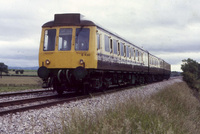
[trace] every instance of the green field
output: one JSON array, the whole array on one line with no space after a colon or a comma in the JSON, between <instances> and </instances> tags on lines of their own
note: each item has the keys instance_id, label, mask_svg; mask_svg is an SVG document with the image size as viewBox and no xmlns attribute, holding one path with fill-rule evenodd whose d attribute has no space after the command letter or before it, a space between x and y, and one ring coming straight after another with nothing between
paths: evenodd
<instances>
[{"instance_id":1,"label":"green field","mask_svg":"<svg viewBox=\"0 0 200 134\"><path fill-rule=\"evenodd\" d=\"M18 91L21 90L30 89L41 88L42 82L40 78L39 77L35 77L19 76L2 76L4 77L0 78L0 92ZM32 73L31 71L30 73Z\"/></svg>"}]
</instances>

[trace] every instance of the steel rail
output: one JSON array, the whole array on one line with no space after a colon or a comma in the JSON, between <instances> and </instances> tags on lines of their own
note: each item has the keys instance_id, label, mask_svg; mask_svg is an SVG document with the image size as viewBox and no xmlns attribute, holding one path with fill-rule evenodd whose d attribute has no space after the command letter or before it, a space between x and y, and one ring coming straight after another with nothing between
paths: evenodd
<instances>
[{"instance_id":1,"label":"steel rail","mask_svg":"<svg viewBox=\"0 0 200 134\"><path fill-rule=\"evenodd\" d=\"M34 97L33 98L21 99L9 101L4 102L0 102L0 109L2 107L6 107L16 105L29 103L38 101L43 100L54 99L58 97L58 95L48 95L48 96Z\"/></svg>"},{"instance_id":2,"label":"steel rail","mask_svg":"<svg viewBox=\"0 0 200 134\"><path fill-rule=\"evenodd\" d=\"M13 113L26 111L32 109L37 109L41 108L48 107L58 104L67 103L74 100L78 100L83 99L89 97L89 95L86 95L82 96L74 97L74 96L70 98L65 98L63 97L50 102L45 102L41 104L36 104L28 106L21 106L23 107L16 108L5 110L0 111L0 116L7 114L9 114Z\"/></svg>"},{"instance_id":3,"label":"steel rail","mask_svg":"<svg viewBox=\"0 0 200 134\"><path fill-rule=\"evenodd\" d=\"M82 95L78 96L73 93L69 94L65 94L61 96L57 95L52 96L48 96L33 98L18 100L14 101L4 102L0 103L0 108L3 107L5 107L13 105L26 104L32 102L42 101L50 99L56 99L56 100L49 102L45 102L41 104L36 104L28 106L23 106L19 108L17 108L5 110L0 111L0 116L7 114L15 113L17 112L21 112L32 109L37 109L41 108L48 107L58 104L68 103L75 100L79 100L87 98L91 98L95 96L98 96L108 94L119 91L128 89L133 87L122 87L118 88L112 88L109 90L103 92L99 92L91 93L87 95ZM69 98L66 98L67 97Z\"/></svg>"}]
</instances>

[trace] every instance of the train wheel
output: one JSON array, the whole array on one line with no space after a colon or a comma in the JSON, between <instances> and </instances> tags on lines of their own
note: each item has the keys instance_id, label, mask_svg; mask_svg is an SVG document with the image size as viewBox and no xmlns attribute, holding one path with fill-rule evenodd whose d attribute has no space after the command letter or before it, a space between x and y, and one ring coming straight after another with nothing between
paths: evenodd
<instances>
[{"instance_id":1,"label":"train wheel","mask_svg":"<svg viewBox=\"0 0 200 134\"><path fill-rule=\"evenodd\" d=\"M103 92L109 88L109 81L105 80L102 85L101 90Z\"/></svg>"},{"instance_id":2,"label":"train wheel","mask_svg":"<svg viewBox=\"0 0 200 134\"><path fill-rule=\"evenodd\" d=\"M143 76L140 76L140 84L144 84L145 82L145 80Z\"/></svg>"},{"instance_id":3,"label":"train wheel","mask_svg":"<svg viewBox=\"0 0 200 134\"><path fill-rule=\"evenodd\" d=\"M53 82L53 90L54 90L60 95L64 94L63 93L63 88L60 84L57 79L54 79Z\"/></svg>"},{"instance_id":4,"label":"train wheel","mask_svg":"<svg viewBox=\"0 0 200 134\"><path fill-rule=\"evenodd\" d=\"M57 90L57 92L60 96L61 95L63 94L63 90Z\"/></svg>"},{"instance_id":5,"label":"train wheel","mask_svg":"<svg viewBox=\"0 0 200 134\"><path fill-rule=\"evenodd\" d=\"M61 86L56 84L55 85L54 83L53 88L59 95L62 95L63 94L63 90Z\"/></svg>"},{"instance_id":6,"label":"train wheel","mask_svg":"<svg viewBox=\"0 0 200 134\"><path fill-rule=\"evenodd\" d=\"M152 83L153 82L153 78L150 74L147 79L149 79L147 81L149 82L147 83Z\"/></svg>"}]
</instances>

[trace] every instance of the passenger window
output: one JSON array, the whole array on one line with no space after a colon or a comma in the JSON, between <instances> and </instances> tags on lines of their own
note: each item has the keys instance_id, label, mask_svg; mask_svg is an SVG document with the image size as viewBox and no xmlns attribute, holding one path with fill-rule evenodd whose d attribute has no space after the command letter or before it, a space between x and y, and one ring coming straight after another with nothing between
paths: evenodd
<instances>
[{"instance_id":1,"label":"passenger window","mask_svg":"<svg viewBox=\"0 0 200 134\"><path fill-rule=\"evenodd\" d=\"M141 53L141 60L143 63L143 53Z\"/></svg>"},{"instance_id":2,"label":"passenger window","mask_svg":"<svg viewBox=\"0 0 200 134\"><path fill-rule=\"evenodd\" d=\"M126 50L126 57L129 57L129 47L127 45Z\"/></svg>"},{"instance_id":3,"label":"passenger window","mask_svg":"<svg viewBox=\"0 0 200 134\"><path fill-rule=\"evenodd\" d=\"M135 53L135 57L136 59L134 60L138 60L138 50L136 50Z\"/></svg>"},{"instance_id":4,"label":"passenger window","mask_svg":"<svg viewBox=\"0 0 200 134\"><path fill-rule=\"evenodd\" d=\"M138 50L138 61L140 61L140 52Z\"/></svg>"},{"instance_id":5,"label":"passenger window","mask_svg":"<svg viewBox=\"0 0 200 134\"><path fill-rule=\"evenodd\" d=\"M149 59L149 63L151 66L151 56Z\"/></svg>"},{"instance_id":6,"label":"passenger window","mask_svg":"<svg viewBox=\"0 0 200 134\"><path fill-rule=\"evenodd\" d=\"M151 66L151 57L149 57L149 63Z\"/></svg>"},{"instance_id":7,"label":"passenger window","mask_svg":"<svg viewBox=\"0 0 200 134\"><path fill-rule=\"evenodd\" d=\"M72 36L72 29L70 28L61 28L59 31L59 50L62 51L67 51L71 50L71 46Z\"/></svg>"},{"instance_id":8,"label":"passenger window","mask_svg":"<svg viewBox=\"0 0 200 134\"><path fill-rule=\"evenodd\" d=\"M90 29L88 28L77 28L76 31L75 46L75 50L78 51L87 51L89 48L89 39Z\"/></svg>"},{"instance_id":9,"label":"passenger window","mask_svg":"<svg viewBox=\"0 0 200 134\"><path fill-rule=\"evenodd\" d=\"M109 42L109 38L106 34L104 37L105 43L104 41L105 45L105 50L106 52L110 52Z\"/></svg>"},{"instance_id":10,"label":"passenger window","mask_svg":"<svg viewBox=\"0 0 200 134\"><path fill-rule=\"evenodd\" d=\"M136 60L135 53L135 49L133 49L133 55L131 55L135 58L133 59Z\"/></svg>"},{"instance_id":11,"label":"passenger window","mask_svg":"<svg viewBox=\"0 0 200 134\"><path fill-rule=\"evenodd\" d=\"M154 65L154 59L152 57L152 65Z\"/></svg>"},{"instance_id":12,"label":"passenger window","mask_svg":"<svg viewBox=\"0 0 200 134\"><path fill-rule=\"evenodd\" d=\"M120 55L120 43L118 41L118 55Z\"/></svg>"},{"instance_id":13,"label":"passenger window","mask_svg":"<svg viewBox=\"0 0 200 134\"><path fill-rule=\"evenodd\" d=\"M43 47L43 51L54 51L55 50L55 46L56 34L56 29L47 29L49 30L45 30L44 41Z\"/></svg>"},{"instance_id":14,"label":"passenger window","mask_svg":"<svg viewBox=\"0 0 200 134\"><path fill-rule=\"evenodd\" d=\"M129 47L129 57L131 60L132 53L132 49L133 48Z\"/></svg>"},{"instance_id":15,"label":"passenger window","mask_svg":"<svg viewBox=\"0 0 200 134\"><path fill-rule=\"evenodd\" d=\"M120 43L120 46L121 56L124 56L124 47L123 43Z\"/></svg>"},{"instance_id":16,"label":"passenger window","mask_svg":"<svg viewBox=\"0 0 200 134\"><path fill-rule=\"evenodd\" d=\"M111 38L110 41L110 53L113 53L113 43Z\"/></svg>"},{"instance_id":17,"label":"passenger window","mask_svg":"<svg viewBox=\"0 0 200 134\"><path fill-rule=\"evenodd\" d=\"M101 34L97 33L97 49L100 49L100 35Z\"/></svg>"},{"instance_id":18,"label":"passenger window","mask_svg":"<svg viewBox=\"0 0 200 134\"><path fill-rule=\"evenodd\" d=\"M113 40L113 50L114 54L117 54L117 42L114 38Z\"/></svg>"},{"instance_id":19,"label":"passenger window","mask_svg":"<svg viewBox=\"0 0 200 134\"><path fill-rule=\"evenodd\" d=\"M124 44L124 57L126 57L126 46Z\"/></svg>"}]
</instances>

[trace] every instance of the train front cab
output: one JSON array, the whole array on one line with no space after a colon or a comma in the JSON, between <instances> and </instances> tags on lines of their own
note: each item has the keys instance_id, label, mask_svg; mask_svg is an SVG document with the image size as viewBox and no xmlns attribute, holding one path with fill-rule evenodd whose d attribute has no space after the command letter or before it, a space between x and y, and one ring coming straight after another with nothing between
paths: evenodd
<instances>
[{"instance_id":1,"label":"train front cab","mask_svg":"<svg viewBox=\"0 0 200 134\"><path fill-rule=\"evenodd\" d=\"M40 45L39 56L39 65L40 67L38 71L38 75L43 79L44 83L44 87L49 87L53 84L58 83L55 85L62 85L62 83L69 83L67 84L73 83L72 80L82 80L87 74L87 70L97 69L97 56L96 52L97 48L95 44L96 40L96 26L60 26L58 27L43 27L42 32ZM67 80L69 82L63 82ZM61 88L60 86L55 88Z\"/></svg>"}]
</instances>

